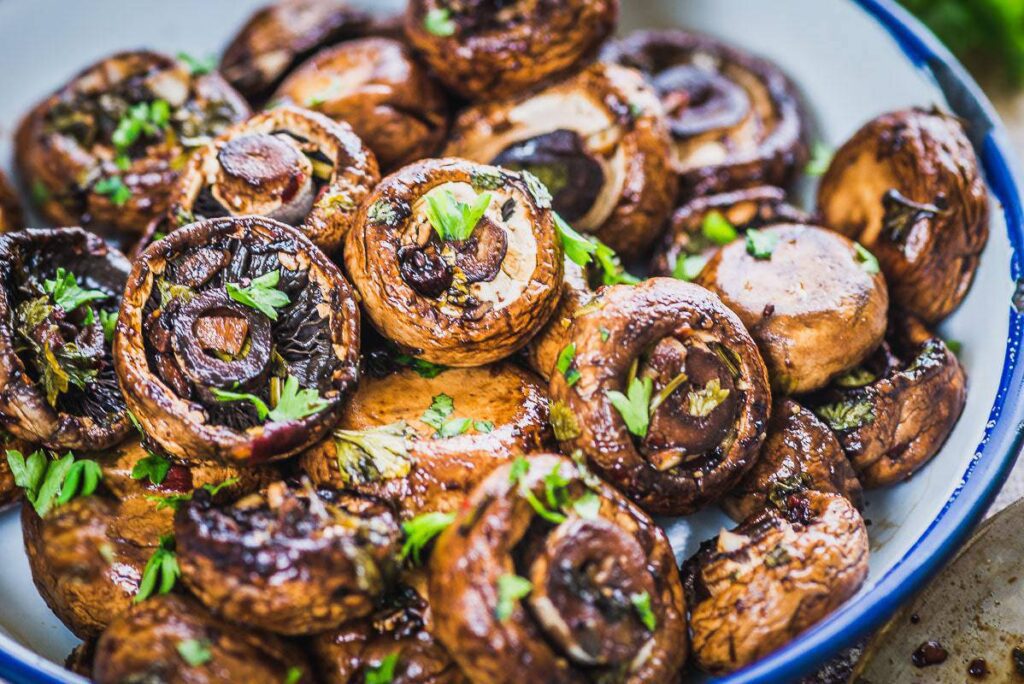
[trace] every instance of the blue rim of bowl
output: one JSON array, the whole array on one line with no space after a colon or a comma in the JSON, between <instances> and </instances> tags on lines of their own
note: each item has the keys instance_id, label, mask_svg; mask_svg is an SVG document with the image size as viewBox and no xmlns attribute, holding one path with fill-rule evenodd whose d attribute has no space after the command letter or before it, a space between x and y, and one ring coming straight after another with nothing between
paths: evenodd
<instances>
[{"instance_id":1,"label":"blue rim of bowl","mask_svg":"<svg viewBox=\"0 0 1024 684\"><path fill-rule=\"evenodd\" d=\"M1010 306L1007 344L999 388L981 441L958 486L939 513L915 544L869 591L851 600L827 619L784 648L733 675L715 680L719 684L741 684L770 681L791 681L808 674L843 647L852 644L880 626L957 552L985 513L1024 446L1024 364L1017 364L1024 327L1024 315ZM1003 209L1011 248L1011 276L1024 296L1024 210L1019 193L1019 175L1005 130L979 87L943 45L910 14L889 0L851 0L887 30L907 57L917 66L929 72L943 93L952 111L964 119L990 188ZM40 682L59 684L88 681L41 657L7 636L0 633L0 673L13 684Z\"/></svg>"}]
</instances>

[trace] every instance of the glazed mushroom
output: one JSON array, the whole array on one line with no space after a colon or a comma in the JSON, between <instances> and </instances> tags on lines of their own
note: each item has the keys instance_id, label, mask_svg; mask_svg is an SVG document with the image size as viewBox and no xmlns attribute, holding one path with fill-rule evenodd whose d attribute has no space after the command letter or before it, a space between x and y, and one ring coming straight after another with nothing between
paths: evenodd
<instances>
[{"instance_id":1,"label":"glazed mushroom","mask_svg":"<svg viewBox=\"0 0 1024 684\"><path fill-rule=\"evenodd\" d=\"M189 153L250 113L245 102L218 74L193 75L185 65L161 54L142 51L116 54L89 67L35 107L20 124L16 139L16 161L24 183L31 188L42 216L56 225L79 225L140 235L151 220L166 211L172 186Z\"/></svg>"},{"instance_id":2,"label":"glazed mushroom","mask_svg":"<svg viewBox=\"0 0 1024 684\"><path fill-rule=\"evenodd\" d=\"M6 176L0 170L0 232L8 232L18 230L24 227L24 217L20 201L15 193Z\"/></svg>"},{"instance_id":3,"label":"glazed mushroom","mask_svg":"<svg viewBox=\"0 0 1024 684\"><path fill-rule=\"evenodd\" d=\"M551 443L545 387L530 373L506 362L478 368L437 369L428 367L417 370L405 368L381 377L365 377L347 402L337 429L322 442L303 454L300 465L316 481L333 487L353 489L388 500L407 518L424 511L448 511L456 509L473 486L495 468L521 454L539 451Z\"/></svg>"},{"instance_id":4,"label":"glazed mushroom","mask_svg":"<svg viewBox=\"0 0 1024 684\"><path fill-rule=\"evenodd\" d=\"M96 643L92 678L99 684L119 684L125 682L160 681L169 684L196 684L234 681L255 684L297 684L313 682L312 670L298 647L274 636L252 631L221 620L210 614L193 599L177 595L167 595L154 598L137 605L111 624Z\"/></svg>"},{"instance_id":5,"label":"glazed mushroom","mask_svg":"<svg viewBox=\"0 0 1024 684\"><path fill-rule=\"evenodd\" d=\"M526 348L526 359L529 366L547 382L555 371L559 356L571 341L570 332L571 324L577 313L593 300L595 294L590 285L587 271L567 258L564 265L564 275L561 293L556 310L547 323L528 344Z\"/></svg>"},{"instance_id":6,"label":"glazed mushroom","mask_svg":"<svg viewBox=\"0 0 1024 684\"><path fill-rule=\"evenodd\" d=\"M359 293L366 315L381 333L413 355L430 362L456 366L478 366L503 358L524 346L554 312L558 302L563 271L563 250L550 206L550 197L531 175L455 159L420 161L384 179L362 205L355 227L348 233L344 253L346 270Z\"/></svg>"},{"instance_id":7,"label":"glazed mushroom","mask_svg":"<svg viewBox=\"0 0 1024 684\"><path fill-rule=\"evenodd\" d=\"M18 231L0 237L0 411L7 429L17 437L55 449L90 450L102 449L121 441L131 431L112 361L110 337L130 265L125 257L97 237L77 228Z\"/></svg>"},{"instance_id":8,"label":"glazed mushroom","mask_svg":"<svg viewBox=\"0 0 1024 684\"><path fill-rule=\"evenodd\" d=\"M968 292L988 236L989 207L987 189L980 172L976 156L960 120L937 110L909 109L883 115L866 124L836 154L819 187L818 201L824 224L864 244L876 254L887 279L894 303L927 323L936 323L956 309Z\"/></svg>"},{"instance_id":9,"label":"glazed mushroom","mask_svg":"<svg viewBox=\"0 0 1024 684\"><path fill-rule=\"evenodd\" d=\"M435 624L434 632L472 682L567 682L596 681L604 677L631 683L675 681L688 654L684 600L673 553L663 532L644 513L613 488L561 456L536 455L499 468L478 485L459 514L436 541L430 558L429 593Z\"/></svg>"},{"instance_id":10,"label":"glazed mushroom","mask_svg":"<svg viewBox=\"0 0 1024 684\"><path fill-rule=\"evenodd\" d=\"M408 39L447 87L472 100L490 100L517 94L537 84L566 74L592 57L606 37L614 31L618 18L618 0L571 0L555 3L541 3L523 0L490 4L479 0L414 0L406 6L405 29Z\"/></svg>"},{"instance_id":11,"label":"glazed mushroom","mask_svg":"<svg viewBox=\"0 0 1024 684\"><path fill-rule=\"evenodd\" d=\"M650 266L650 272L655 275L673 276L685 280L693 280L719 248L742 236L749 228L758 229L781 223L808 224L811 216L787 202L786 195L782 189L766 185L694 198L677 209L673 215L660 247L656 250Z\"/></svg>"},{"instance_id":12,"label":"glazed mushroom","mask_svg":"<svg viewBox=\"0 0 1024 684\"><path fill-rule=\"evenodd\" d=\"M670 213L676 185L669 164L669 139L658 99L636 71L613 65L595 64L576 76L533 95L467 108L456 121L445 154L514 170L525 170L535 175L551 191L553 208L578 231L595 235L613 249L626 255L638 254L656 239Z\"/></svg>"},{"instance_id":13,"label":"glazed mushroom","mask_svg":"<svg viewBox=\"0 0 1024 684\"><path fill-rule=\"evenodd\" d=\"M210 609L232 622L287 635L311 634L336 627L344 621L370 614L376 600L392 586L396 574L401 532L391 509L379 501L304 482L279 481L226 507L216 506L206 492L198 491L189 503L178 510L175 519L175 536L183 580L188 588Z\"/></svg>"},{"instance_id":14,"label":"glazed mushroom","mask_svg":"<svg viewBox=\"0 0 1024 684\"><path fill-rule=\"evenodd\" d=\"M275 94L274 101L294 104L320 112L334 119L347 122L374 153L383 169L389 171L431 155L441 146L449 125L448 104L443 92L400 42L385 38L366 38L346 42L318 54L291 73Z\"/></svg>"},{"instance_id":15,"label":"glazed mushroom","mask_svg":"<svg viewBox=\"0 0 1024 684\"><path fill-rule=\"evenodd\" d=\"M373 19L369 13L355 8L346 0L276 0L253 14L228 45L221 60L220 70L226 80L251 101L260 101L268 96L288 72L320 49L339 42L364 36L373 29Z\"/></svg>"},{"instance_id":16,"label":"glazed mushroom","mask_svg":"<svg viewBox=\"0 0 1024 684\"><path fill-rule=\"evenodd\" d=\"M962 413L966 399L966 375L955 355L941 338L933 334L919 321L905 314L896 313L888 342L860 366L833 381L829 387L811 398L810 405L820 418L833 429L865 487L876 487L890 485L906 479L938 453Z\"/></svg>"},{"instance_id":17,"label":"glazed mushroom","mask_svg":"<svg viewBox=\"0 0 1024 684\"><path fill-rule=\"evenodd\" d=\"M756 463L740 482L721 502L724 509L735 521L741 521L754 515L764 508L773 505L784 510L786 498L809 489L825 493L835 493L845 497L859 510L862 506L862 487L841 445L829 427L803 406L789 399L782 399L773 408L766 439Z\"/></svg>"},{"instance_id":18,"label":"glazed mushroom","mask_svg":"<svg viewBox=\"0 0 1024 684\"><path fill-rule=\"evenodd\" d=\"M248 215L266 216L297 228L328 254L337 251L346 232L350 229L361 201L380 180L376 159L348 125L309 111L289 106L281 106L230 128L216 140L195 153L175 186L169 210L170 222L174 228L204 219Z\"/></svg>"},{"instance_id":19,"label":"glazed mushroom","mask_svg":"<svg viewBox=\"0 0 1024 684\"><path fill-rule=\"evenodd\" d=\"M148 435L171 456L189 462L213 460L232 465L255 463L289 456L316 442L333 427L341 408L341 395L355 382L360 322L354 296L339 269L301 233L267 218L247 217L207 220L178 230L152 245L136 260L129 278L115 336L115 363L128 405Z\"/></svg>"},{"instance_id":20,"label":"glazed mushroom","mask_svg":"<svg viewBox=\"0 0 1024 684\"><path fill-rule=\"evenodd\" d=\"M724 531L708 542L682 567L690 615L689 623L694 662L702 669L716 675L740 669L779 648L822 619L857 592L868 572L868 538L863 519L850 502L838 495L809 491L789 498L787 511L766 508L731 531Z\"/></svg>"},{"instance_id":21,"label":"glazed mushroom","mask_svg":"<svg viewBox=\"0 0 1024 684\"><path fill-rule=\"evenodd\" d=\"M694 285L673 279L655 278L636 286L607 287L573 322L565 369L553 374L550 385L551 416L554 432L566 454L579 449L597 471L651 513L677 515L691 513L724 495L753 464L763 440L771 401L765 368L754 342L737 317L714 295Z\"/></svg>"},{"instance_id":22,"label":"glazed mushroom","mask_svg":"<svg viewBox=\"0 0 1024 684\"><path fill-rule=\"evenodd\" d=\"M427 603L414 588L403 585L394 591L374 614L361 620L347 623L337 629L313 637L310 645L311 657L321 680L327 684L363 684L371 673L378 673L387 667L392 674L391 683L396 684L469 684L468 680L428 629L431 618Z\"/></svg>"},{"instance_id":23,"label":"glazed mushroom","mask_svg":"<svg viewBox=\"0 0 1024 684\"><path fill-rule=\"evenodd\" d=\"M738 240L720 249L694 281L719 295L724 303L738 315L759 345L771 377L773 389L784 394L809 392L825 386L831 379L856 366L878 346L884 338L889 300L885 281L873 255L857 243L831 231L808 225L780 224L757 231L748 231L745 240Z\"/></svg>"}]
</instances>

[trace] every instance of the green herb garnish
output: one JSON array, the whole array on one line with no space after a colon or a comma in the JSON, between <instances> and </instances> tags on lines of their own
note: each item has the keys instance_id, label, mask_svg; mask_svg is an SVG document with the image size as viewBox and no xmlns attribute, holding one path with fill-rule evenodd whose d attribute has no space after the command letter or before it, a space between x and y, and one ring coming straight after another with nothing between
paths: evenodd
<instances>
[{"instance_id":1,"label":"green herb garnish","mask_svg":"<svg viewBox=\"0 0 1024 684\"><path fill-rule=\"evenodd\" d=\"M821 406L813 411L834 430L840 431L858 428L873 422L875 418L873 405L867 400L849 400Z\"/></svg>"},{"instance_id":2,"label":"green herb garnish","mask_svg":"<svg viewBox=\"0 0 1024 684\"><path fill-rule=\"evenodd\" d=\"M56 460L49 458L46 452L40 449L35 451L26 458L20 451L9 449L6 453L7 461L16 485L23 489L25 497L33 507L39 516L43 517L55 507L66 503L76 496L88 496L94 493L102 477L102 470L96 461L86 459L76 460L72 453L68 452L64 457Z\"/></svg>"},{"instance_id":3,"label":"green herb garnish","mask_svg":"<svg viewBox=\"0 0 1024 684\"><path fill-rule=\"evenodd\" d=\"M651 378L641 378L633 376L630 381L625 395L618 391L612 390L606 391L606 395L623 419L629 432L636 436L643 438L647 435L649 424L649 406L653 388L653 382Z\"/></svg>"},{"instance_id":4,"label":"green herb garnish","mask_svg":"<svg viewBox=\"0 0 1024 684\"><path fill-rule=\"evenodd\" d=\"M525 578L512 574L504 574L498 578L497 586L498 598L495 610L495 615L501 622L511 616L517 602L528 595L532 590L533 586L531 582Z\"/></svg>"},{"instance_id":5,"label":"green herb garnish","mask_svg":"<svg viewBox=\"0 0 1024 684\"><path fill-rule=\"evenodd\" d=\"M873 275L879 273L880 269L879 263L876 257L869 251L859 243L855 243L855 256L857 261L866 273Z\"/></svg>"},{"instance_id":6,"label":"green herb garnish","mask_svg":"<svg viewBox=\"0 0 1024 684\"><path fill-rule=\"evenodd\" d=\"M454 403L452 397L446 394L442 393L432 397L431 405L421 416L420 420L435 430L435 437L444 438L453 437L467 432L471 427L475 427L479 432L489 432L493 430L493 424L489 421L474 421L469 418L450 418L454 411Z\"/></svg>"},{"instance_id":7,"label":"green herb garnish","mask_svg":"<svg viewBox=\"0 0 1024 684\"><path fill-rule=\"evenodd\" d=\"M703 236L716 245L723 246L728 244L735 240L738 236L738 232L734 225L720 211L714 210L708 213L704 218L702 222L701 229Z\"/></svg>"},{"instance_id":8,"label":"green herb garnish","mask_svg":"<svg viewBox=\"0 0 1024 684\"><path fill-rule=\"evenodd\" d=\"M489 192L478 195L471 204L460 202L448 189L437 192L431 192L425 196L427 205L426 212L429 221L441 240L446 242L451 241L460 242L469 238L490 204L492 196Z\"/></svg>"},{"instance_id":9,"label":"green herb garnish","mask_svg":"<svg viewBox=\"0 0 1024 684\"><path fill-rule=\"evenodd\" d=\"M158 546L145 565L138 590L133 600L134 603L139 603L147 599L155 592L166 595L174 586L181 573L174 548L175 548L174 535L164 535L160 537Z\"/></svg>"},{"instance_id":10,"label":"green herb garnish","mask_svg":"<svg viewBox=\"0 0 1024 684\"><path fill-rule=\"evenodd\" d=\"M236 283L226 283L226 291L230 298L252 308L260 311L272 321L276 321L278 317L276 309L287 306L290 302L289 296L276 287L280 280L281 274L279 270L266 273L251 280L248 286L241 286Z\"/></svg>"},{"instance_id":11,"label":"green herb garnish","mask_svg":"<svg viewBox=\"0 0 1024 684\"><path fill-rule=\"evenodd\" d=\"M703 389L689 391L687 397L689 414L695 417L702 418L706 417L723 402L727 399L730 393L729 389L722 388L719 378L713 378L707 382Z\"/></svg>"},{"instance_id":12,"label":"green herb garnish","mask_svg":"<svg viewBox=\"0 0 1024 684\"><path fill-rule=\"evenodd\" d=\"M348 430L338 429L333 432L339 473L345 484L365 484L386 479L394 479L403 477L409 473L412 463L409 451L412 432L403 420L388 425L362 430Z\"/></svg>"},{"instance_id":13,"label":"green herb garnish","mask_svg":"<svg viewBox=\"0 0 1024 684\"><path fill-rule=\"evenodd\" d=\"M746 233L746 248L748 253L756 259L763 260L770 259L774 250L779 242L779 238L776 234L768 233L755 229L749 229Z\"/></svg>"},{"instance_id":14,"label":"green herb garnish","mask_svg":"<svg viewBox=\"0 0 1024 684\"><path fill-rule=\"evenodd\" d=\"M428 11L424 19L423 25L427 32L439 37L451 37L456 31L456 24L449 9L445 8L435 8Z\"/></svg>"},{"instance_id":15,"label":"green herb garnish","mask_svg":"<svg viewBox=\"0 0 1024 684\"><path fill-rule=\"evenodd\" d=\"M147 456L137 461L133 467L130 478L138 480L148 478L153 485L160 485L165 479L171 466L171 462L158 454L150 453Z\"/></svg>"},{"instance_id":16,"label":"green herb garnish","mask_svg":"<svg viewBox=\"0 0 1024 684\"><path fill-rule=\"evenodd\" d=\"M394 355L394 362L410 368L423 378L431 379L436 377L449 368L443 365L437 364L402 353Z\"/></svg>"},{"instance_id":17,"label":"green herb garnish","mask_svg":"<svg viewBox=\"0 0 1024 684\"><path fill-rule=\"evenodd\" d=\"M57 267L54 280L46 279L43 283L43 290L52 297L53 301L65 311L69 313L86 303L109 298L108 294L100 290L88 290L80 287L74 274L61 267Z\"/></svg>"},{"instance_id":18,"label":"green herb garnish","mask_svg":"<svg viewBox=\"0 0 1024 684\"><path fill-rule=\"evenodd\" d=\"M821 177L827 172L835 152L827 145L820 141L816 141L813 145L810 152L810 158L805 168L806 175L813 177Z\"/></svg>"},{"instance_id":19,"label":"green herb garnish","mask_svg":"<svg viewBox=\"0 0 1024 684\"><path fill-rule=\"evenodd\" d=\"M197 58L184 52L179 52L177 55L178 60L182 62L186 65L193 76L199 76L208 74L214 72L217 67L217 58L213 55L209 55L204 58Z\"/></svg>"},{"instance_id":20,"label":"green herb garnish","mask_svg":"<svg viewBox=\"0 0 1024 684\"><path fill-rule=\"evenodd\" d=\"M693 255L685 255L680 254L677 258L673 271L673 277L689 282L695 280L707 263L708 258L701 254Z\"/></svg>"},{"instance_id":21,"label":"green herb garnish","mask_svg":"<svg viewBox=\"0 0 1024 684\"><path fill-rule=\"evenodd\" d=\"M579 266L587 266L592 260L592 256L597 250L596 244L572 228L557 212L553 212L556 228L559 234L566 256Z\"/></svg>"},{"instance_id":22,"label":"green herb garnish","mask_svg":"<svg viewBox=\"0 0 1024 684\"><path fill-rule=\"evenodd\" d=\"M564 377L568 386L572 386L581 378L581 372L572 366L575 359L576 347L575 343L570 343L562 349L557 358L556 364L556 368Z\"/></svg>"},{"instance_id":23,"label":"green herb garnish","mask_svg":"<svg viewBox=\"0 0 1024 684\"><path fill-rule=\"evenodd\" d=\"M375 665L370 665L366 670L364 684L391 684L393 680L399 656L397 651L391 653L381 660L379 664Z\"/></svg>"},{"instance_id":24,"label":"green herb garnish","mask_svg":"<svg viewBox=\"0 0 1024 684\"><path fill-rule=\"evenodd\" d=\"M421 565L421 552L431 541L448 527L455 519L455 513L430 512L419 515L403 523L402 528L405 535L405 540L401 550L400 557L403 561L411 558L413 565Z\"/></svg>"},{"instance_id":25,"label":"green herb garnish","mask_svg":"<svg viewBox=\"0 0 1024 684\"><path fill-rule=\"evenodd\" d=\"M155 495L147 495L147 500L155 502L157 511L167 508L178 510L182 504L192 500L194 496L195 490L190 492L163 496ZM231 477L215 485L209 483L202 485L199 489L205 490L214 498L220 491L239 482L239 478L235 477Z\"/></svg>"},{"instance_id":26,"label":"green herb garnish","mask_svg":"<svg viewBox=\"0 0 1024 684\"><path fill-rule=\"evenodd\" d=\"M652 632L656 629L657 621L651 605L651 598L648 592L645 591L630 595L630 600L642 623L648 631Z\"/></svg>"},{"instance_id":27,"label":"green herb garnish","mask_svg":"<svg viewBox=\"0 0 1024 684\"><path fill-rule=\"evenodd\" d=\"M143 134L155 138L162 129L166 127L170 120L170 107L167 101L160 99L151 102L142 102L132 106L120 119L111 137L111 141L118 152L122 154L135 143Z\"/></svg>"},{"instance_id":28,"label":"green herb garnish","mask_svg":"<svg viewBox=\"0 0 1024 684\"><path fill-rule=\"evenodd\" d=\"M198 667L210 661L212 657L212 653L209 642L205 640L193 639L186 639L177 643L176 648L177 652L187 664L193 667Z\"/></svg>"},{"instance_id":29,"label":"green herb garnish","mask_svg":"<svg viewBox=\"0 0 1024 684\"><path fill-rule=\"evenodd\" d=\"M606 285L614 285L619 284L634 285L640 282L640 279L625 271L620 259L615 251L596 238L591 237L595 247L594 256L601 271L602 283Z\"/></svg>"},{"instance_id":30,"label":"green herb garnish","mask_svg":"<svg viewBox=\"0 0 1024 684\"><path fill-rule=\"evenodd\" d=\"M119 207L123 206L131 199L132 195L131 189L127 187L119 176L110 176L101 179L93 185L93 191L100 195L107 196L115 206Z\"/></svg>"},{"instance_id":31,"label":"green herb garnish","mask_svg":"<svg viewBox=\"0 0 1024 684\"><path fill-rule=\"evenodd\" d=\"M108 343L112 342L114 335L118 318L118 311L106 311L101 309L99 312L99 319L103 332L105 341Z\"/></svg>"},{"instance_id":32,"label":"green herb garnish","mask_svg":"<svg viewBox=\"0 0 1024 684\"><path fill-rule=\"evenodd\" d=\"M320 412L330 405L329 401L321 397L315 388L300 389L297 378L289 375L282 389L276 406L271 410L261 398L249 393L242 393L210 387L211 394L220 402L247 401L253 405L260 420L274 422L285 422L302 419Z\"/></svg>"}]
</instances>

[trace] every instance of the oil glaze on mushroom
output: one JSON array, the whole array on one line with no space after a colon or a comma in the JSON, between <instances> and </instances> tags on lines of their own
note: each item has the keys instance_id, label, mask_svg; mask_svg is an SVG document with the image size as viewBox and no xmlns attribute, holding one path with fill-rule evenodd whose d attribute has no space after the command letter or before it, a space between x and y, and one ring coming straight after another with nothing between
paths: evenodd
<instances>
[{"instance_id":1,"label":"oil glaze on mushroom","mask_svg":"<svg viewBox=\"0 0 1024 684\"><path fill-rule=\"evenodd\" d=\"M576 314L594 298L595 293L590 284L587 270L567 258L564 265L564 275L561 293L556 310L547 323L526 346L526 358L528 365L546 381L549 381L561 353L571 341L570 332L572 322Z\"/></svg>"},{"instance_id":2,"label":"oil glaze on mushroom","mask_svg":"<svg viewBox=\"0 0 1024 684\"><path fill-rule=\"evenodd\" d=\"M176 185L169 210L170 222L175 228L203 219L248 215L266 216L298 228L318 246L329 253L335 252L354 221L359 204L380 179L375 157L363 144L348 125L304 109L283 105L230 128L213 142L194 153Z\"/></svg>"},{"instance_id":3,"label":"oil glaze on mushroom","mask_svg":"<svg viewBox=\"0 0 1024 684\"><path fill-rule=\"evenodd\" d=\"M456 159L427 160L407 167L383 180L362 205L356 226L347 235L344 253L346 270L358 291L367 317L385 337L425 361L456 366L476 366L500 359L523 347L557 307L563 270L563 252L548 195L532 176Z\"/></svg>"},{"instance_id":4,"label":"oil glaze on mushroom","mask_svg":"<svg viewBox=\"0 0 1024 684\"><path fill-rule=\"evenodd\" d=\"M217 74L193 75L185 64L154 52L120 52L89 67L35 107L20 124L16 137L16 162L24 184L32 189L37 206L44 218L56 225L81 225L94 229L111 229L131 235L141 235L150 221L166 210L171 189L190 152L249 114L248 104Z\"/></svg>"},{"instance_id":5,"label":"oil glaze on mushroom","mask_svg":"<svg viewBox=\"0 0 1024 684\"><path fill-rule=\"evenodd\" d=\"M232 465L261 462L293 455L324 436L336 422L343 394L355 381L358 352L359 320L354 297L340 270L302 234L273 220L256 217L213 219L182 228L150 246L133 264L114 341L117 371L129 405L147 434L172 456L189 461L215 460Z\"/></svg>"},{"instance_id":6,"label":"oil glaze on mushroom","mask_svg":"<svg viewBox=\"0 0 1024 684\"><path fill-rule=\"evenodd\" d=\"M675 188L668 152L670 144L662 111L656 96L637 71L609 64L594 64L572 78L534 94L492 102L467 109L457 119L444 153L513 170L526 170L536 176L551 192L553 208L579 231L595 235L617 251L627 255L639 253L658 236L671 209Z\"/></svg>"},{"instance_id":7,"label":"oil glaze on mushroom","mask_svg":"<svg viewBox=\"0 0 1024 684\"><path fill-rule=\"evenodd\" d=\"M552 425L565 453L580 449L597 472L650 512L675 515L691 513L724 495L753 464L763 440L771 401L765 368L754 342L739 320L715 295L694 285L668 278L654 278L636 286L607 287L576 318L571 327L572 353L564 371L553 373L550 386Z\"/></svg>"},{"instance_id":8,"label":"oil glaze on mushroom","mask_svg":"<svg viewBox=\"0 0 1024 684\"><path fill-rule=\"evenodd\" d=\"M429 563L429 595L435 623L434 632L471 681L515 683L520 681L577 682L605 676L632 683L675 681L688 654L684 602L674 557L663 532L637 507L611 487L562 456L535 455L497 469L476 488L452 523L437 539Z\"/></svg>"}]
</instances>

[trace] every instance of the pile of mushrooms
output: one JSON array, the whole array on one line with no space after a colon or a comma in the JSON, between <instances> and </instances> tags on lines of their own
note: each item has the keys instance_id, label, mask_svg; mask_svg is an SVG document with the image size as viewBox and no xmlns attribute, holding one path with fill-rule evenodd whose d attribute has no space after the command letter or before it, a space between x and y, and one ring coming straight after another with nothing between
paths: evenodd
<instances>
[{"instance_id":1,"label":"pile of mushrooms","mask_svg":"<svg viewBox=\"0 0 1024 684\"><path fill-rule=\"evenodd\" d=\"M32 109L17 131L17 172L46 228L29 228L17 191L0 175L0 505L18 500L32 578L50 609L82 640L67 666L97 681L250 682L667 682L740 669L786 644L853 596L868 575L869 538L861 508L866 490L895 484L927 465L951 433L966 402L966 375L954 352L934 329L966 296L987 238L987 192L962 122L938 110L893 111L868 123L837 151L819 186L817 207L800 208L789 192L807 163L811 126L795 85L774 65L714 39L677 30L640 31L609 43L620 10L615 0L512 1L411 0L403 16L378 18L337 0L280 0L250 18L215 65L143 51L117 54L89 67ZM718 505L737 521L683 562L652 516L686 516Z\"/></svg>"}]
</instances>

